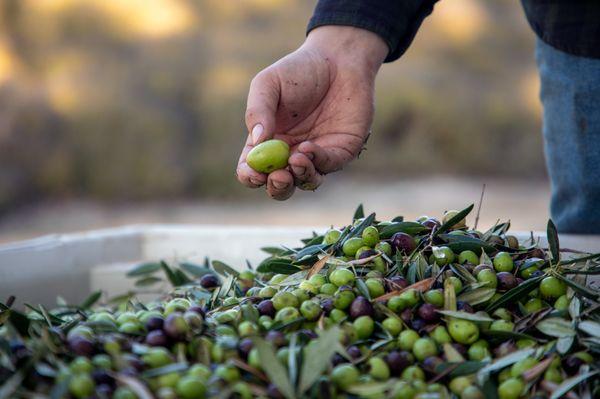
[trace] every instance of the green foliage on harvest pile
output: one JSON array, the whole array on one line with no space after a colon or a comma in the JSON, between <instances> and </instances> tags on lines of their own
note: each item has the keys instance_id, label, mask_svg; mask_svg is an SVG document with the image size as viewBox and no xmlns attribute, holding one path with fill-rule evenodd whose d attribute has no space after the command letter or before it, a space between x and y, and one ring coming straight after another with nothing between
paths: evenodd
<instances>
[{"instance_id":1,"label":"green foliage on harvest pile","mask_svg":"<svg viewBox=\"0 0 600 399\"><path fill-rule=\"evenodd\" d=\"M270 255L255 268L235 268L218 261L200 263L162 262L140 264L128 272L141 293L171 284L171 291L148 303L137 301L135 292L103 303L99 291L78 305L69 305L60 300L56 309L27 305L25 312L12 308L12 300L0 305L0 398L206 398L408 398L513 399L524 398L597 397L600 392L600 293L587 285L586 277L600 273L600 254L574 254L562 250L553 223L548 224L548 249L540 247L534 238L522 243L508 233L509 223L500 223L483 232L468 228L466 218L473 207L446 213L441 221L426 216L409 222L400 217L384 222L358 208L351 225L314 235L295 248L273 246L262 249Z\"/></svg>"}]
</instances>

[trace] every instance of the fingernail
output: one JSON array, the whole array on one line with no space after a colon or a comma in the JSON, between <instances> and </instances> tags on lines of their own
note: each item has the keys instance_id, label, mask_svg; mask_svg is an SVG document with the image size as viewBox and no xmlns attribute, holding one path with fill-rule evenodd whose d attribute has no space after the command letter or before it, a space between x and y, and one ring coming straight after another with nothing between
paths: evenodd
<instances>
[{"instance_id":1,"label":"fingernail","mask_svg":"<svg viewBox=\"0 0 600 399\"><path fill-rule=\"evenodd\" d=\"M305 167L293 166L292 165L292 170L295 175L298 176L304 175L306 168Z\"/></svg>"},{"instance_id":2,"label":"fingernail","mask_svg":"<svg viewBox=\"0 0 600 399\"><path fill-rule=\"evenodd\" d=\"M263 184L262 182L254 179L250 178L250 182L255 185L259 186Z\"/></svg>"},{"instance_id":3,"label":"fingernail","mask_svg":"<svg viewBox=\"0 0 600 399\"><path fill-rule=\"evenodd\" d=\"M304 153L311 161L314 160L314 154L310 152L306 153Z\"/></svg>"},{"instance_id":4,"label":"fingernail","mask_svg":"<svg viewBox=\"0 0 600 399\"><path fill-rule=\"evenodd\" d=\"M259 142L259 140L264 130L263 126L259 123L254 126L251 133L253 142L254 146L255 145Z\"/></svg>"},{"instance_id":5,"label":"fingernail","mask_svg":"<svg viewBox=\"0 0 600 399\"><path fill-rule=\"evenodd\" d=\"M281 190L281 189L285 189L288 185L288 184L284 182L274 181L272 183L274 187L275 188Z\"/></svg>"}]
</instances>

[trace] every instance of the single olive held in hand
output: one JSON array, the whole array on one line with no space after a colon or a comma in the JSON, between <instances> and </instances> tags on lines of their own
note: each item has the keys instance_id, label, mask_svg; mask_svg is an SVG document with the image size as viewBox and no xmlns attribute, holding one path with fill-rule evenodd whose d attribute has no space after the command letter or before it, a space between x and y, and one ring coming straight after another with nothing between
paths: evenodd
<instances>
[{"instance_id":1,"label":"single olive held in hand","mask_svg":"<svg viewBox=\"0 0 600 399\"><path fill-rule=\"evenodd\" d=\"M259 144L252 149L248 154L246 159L249 166L258 172L265 173L270 173L276 170L284 168L287 166L290 153L289 145L284 141L276 139L272 139Z\"/></svg>"}]
</instances>

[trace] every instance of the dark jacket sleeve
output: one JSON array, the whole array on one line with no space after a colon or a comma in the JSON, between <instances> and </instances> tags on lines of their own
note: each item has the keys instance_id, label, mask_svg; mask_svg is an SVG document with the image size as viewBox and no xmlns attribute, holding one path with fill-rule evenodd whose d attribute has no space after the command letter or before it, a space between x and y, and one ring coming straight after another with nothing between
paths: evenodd
<instances>
[{"instance_id":1,"label":"dark jacket sleeve","mask_svg":"<svg viewBox=\"0 0 600 399\"><path fill-rule=\"evenodd\" d=\"M317 27L325 25L342 25L358 27L374 32L383 38L389 47L390 51L385 61L390 62L400 57L410 45L423 20L432 12L436 0L319 0L308 26L307 33Z\"/></svg>"}]
</instances>

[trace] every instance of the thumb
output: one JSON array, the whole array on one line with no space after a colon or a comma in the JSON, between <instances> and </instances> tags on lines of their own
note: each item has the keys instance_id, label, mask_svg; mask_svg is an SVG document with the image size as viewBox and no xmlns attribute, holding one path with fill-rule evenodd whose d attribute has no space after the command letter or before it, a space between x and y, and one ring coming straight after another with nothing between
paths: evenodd
<instances>
[{"instance_id":1,"label":"thumb","mask_svg":"<svg viewBox=\"0 0 600 399\"><path fill-rule=\"evenodd\" d=\"M252 140L252 144L256 145L264 141L272 138L275 132L275 117L280 96L280 92L279 85L273 73L268 70L264 70L257 75L251 82L247 101L247 106L245 116L245 123Z\"/></svg>"}]
</instances>

